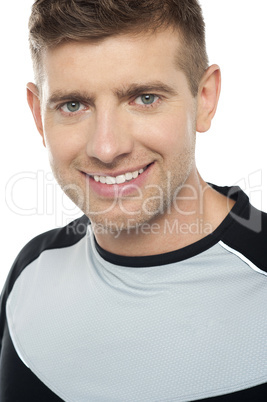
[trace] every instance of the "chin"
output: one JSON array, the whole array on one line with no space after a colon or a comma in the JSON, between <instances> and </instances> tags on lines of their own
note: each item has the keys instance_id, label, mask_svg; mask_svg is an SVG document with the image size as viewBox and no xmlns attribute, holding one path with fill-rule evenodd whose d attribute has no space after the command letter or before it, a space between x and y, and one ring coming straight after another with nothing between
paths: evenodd
<instances>
[{"instance_id":1,"label":"chin","mask_svg":"<svg viewBox=\"0 0 267 402\"><path fill-rule=\"evenodd\" d=\"M138 228L142 227L142 225L151 225L154 223L164 215L158 206L154 205L150 205L150 208L147 208L146 213L142 210L137 212L131 211L133 212L123 213L120 211L112 211L112 213L102 214L92 216L90 213L86 214L89 218L92 223L93 227L95 233L102 234L113 234L115 237L118 233L122 235L124 233L129 235L137 232Z\"/></svg>"}]
</instances>

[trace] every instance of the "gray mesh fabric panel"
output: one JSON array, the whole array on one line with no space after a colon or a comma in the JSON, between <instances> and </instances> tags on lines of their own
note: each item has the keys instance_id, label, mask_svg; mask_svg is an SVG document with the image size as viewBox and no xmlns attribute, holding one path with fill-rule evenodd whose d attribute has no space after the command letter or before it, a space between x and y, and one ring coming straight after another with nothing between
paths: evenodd
<instances>
[{"instance_id":1,"label":"gray mesh fabric panel","mask_svg":"<svg viewBox=\"0 0 267 402\"><path fill-rule=\"evenodd\" d=\"M71 247L44 251L41 256L27 267L16 281L7 303L7 316L10 333L18 354L29 368L54 392L67 402L126 401L132 402L161 401L186 401L228 393L265 382L267 374L267 350L266 346L267 324L266 316L267 280L236 255L217 244L208 250L187 260L159 267L135 268L117 266L103 260L95 249L93 238L89 230L87 236Z\"/></svg>"}]
</instances>

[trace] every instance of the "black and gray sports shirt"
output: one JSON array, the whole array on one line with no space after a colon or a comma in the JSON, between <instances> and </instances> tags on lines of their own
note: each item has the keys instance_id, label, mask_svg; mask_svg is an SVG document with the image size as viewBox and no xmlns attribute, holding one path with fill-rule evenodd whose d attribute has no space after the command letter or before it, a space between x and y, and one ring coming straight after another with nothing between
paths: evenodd
<instances>
[{"instance_id":1,"label":"black and gray sports shirt","mask_svg":"<svg viewBox=\"0 0 267 402\"><path fill-rule=\"evenodd\" d=\"M231 212L212 234L189 246L166 254L142 257L123 257L106 252L97 245L87 217L83 216L66 227L50 231L35 238L21 251L10 272L2 293L0 331L1 348L0 363L0 402L57 402L161 402L202 400L219 401L267 401L267 216L251 206L246 195L238 188L221 188L214 186L216 190L237 200Z\"/></svg>"}]
</instances>

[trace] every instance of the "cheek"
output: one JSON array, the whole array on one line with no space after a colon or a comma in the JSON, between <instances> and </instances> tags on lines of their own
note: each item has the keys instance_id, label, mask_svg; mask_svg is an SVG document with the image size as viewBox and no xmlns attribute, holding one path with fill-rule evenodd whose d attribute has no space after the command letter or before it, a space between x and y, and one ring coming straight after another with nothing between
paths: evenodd
<instances>
[{"instance_id":1,"label":"cheek","mask_svg":"<svg viewBox=\"0 0 267 402\"><path fill-rule=\"evenodd\" d=\"M49 157L50 163L54 165L58 165L69 164L72 160L76 158L81 151L85 149L86 145L86 141L84 133L84 128L80 125L73 125L69 126L63 125L52 125L49 119L45 121L44 128L44 133L46 145Z\"/></svg>"},{"instance_id":2,"label":"cheek","mask_svg":"<svg viewBox=\"0 0 267 402\"><path fill-rule=\"evenodd\" d=\"M74 151L74 150L69 140L66 140L66 137L63 139L61 135L57 135L59 134L53 130L49 131L46 131L45 134L46 145L48 153L50 164L55 165L61 165L67 163L69 159L71 159L73 155Z\"/></svg>"},{"instance_id":3,"label":"cheek","mask_svg":"<svg viewBox=\"0 0 267 402\"><path fill-rule=\"evenodd\" d=\"M194 129L194 125L190 116L172 116L162 119L155 119L155 121L142 125L139 131L141 133L139 137L143 145L148 148L162 155L167 154L182 152L184 148L187 148L191 146L194 140L195 134Z\"/></svg>"}]
</instances>

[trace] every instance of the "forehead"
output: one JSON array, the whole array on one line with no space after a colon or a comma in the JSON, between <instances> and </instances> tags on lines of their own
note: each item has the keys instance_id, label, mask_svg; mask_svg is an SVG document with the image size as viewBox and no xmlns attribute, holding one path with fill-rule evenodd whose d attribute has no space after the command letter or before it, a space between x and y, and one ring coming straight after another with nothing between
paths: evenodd
<instances>
[{"instance_id":1,"label":"forehead","mask_svg":"<svg viewBox=\"0 0 267 402\"><path fill-rule=\"evenodd\" d=\"M115 85L123 85L135 82L163 80L171 81L178 74L177 61L181 48L180 35L172 30L166 30L154 34L134 35L126 34L107 38L97 43L85 42L69 42L48 50L43 54L43 60L44 84L54 90L63 88L67 86L71 90L83 89L88 85L92 90L107 89Z\"/></svg>"}]
</instances>

